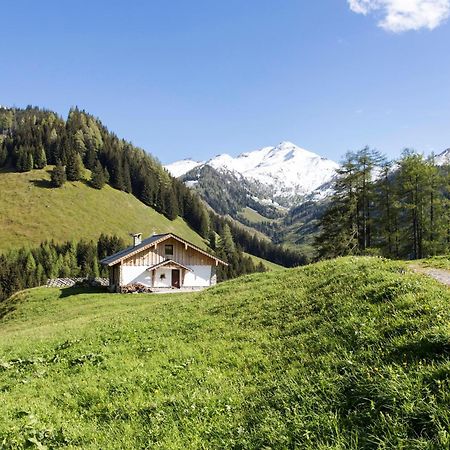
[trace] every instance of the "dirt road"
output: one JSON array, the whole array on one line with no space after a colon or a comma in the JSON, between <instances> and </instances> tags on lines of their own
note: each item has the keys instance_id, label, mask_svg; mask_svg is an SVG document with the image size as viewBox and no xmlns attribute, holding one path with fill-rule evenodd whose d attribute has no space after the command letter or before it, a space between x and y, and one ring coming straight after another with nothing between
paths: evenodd
<instances>
[{"instance_id":1,"label":"dirt road","mask_svg":"<svg viewBox=\"0 0 450 450\"><path fill-rule=\"evenodd\" d=\"M410 267L413 270L418 273L424 274L433 278L445 285L450 286L450 271L444 269L440 269L427 267L423 267L415 264L411 264Z\"/></svg>"}]
</instances>

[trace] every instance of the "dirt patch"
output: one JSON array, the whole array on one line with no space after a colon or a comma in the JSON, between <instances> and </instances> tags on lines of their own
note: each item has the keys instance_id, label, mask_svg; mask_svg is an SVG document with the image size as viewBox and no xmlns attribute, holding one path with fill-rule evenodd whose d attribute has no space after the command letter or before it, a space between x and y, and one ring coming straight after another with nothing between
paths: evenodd
<instances>
[{"instance_id":1,"label":"dirt patch","mask_svg":"<svg viewBox=\"0 0 450 450\"><path fill-rule=\"evenodd\" d=\"M443 269L431 268L423 267L415 264L411 264L410 268L417 273L420 273L431 277L443 284L450 286L450 271Z\"/></svg>"}]
</instances>

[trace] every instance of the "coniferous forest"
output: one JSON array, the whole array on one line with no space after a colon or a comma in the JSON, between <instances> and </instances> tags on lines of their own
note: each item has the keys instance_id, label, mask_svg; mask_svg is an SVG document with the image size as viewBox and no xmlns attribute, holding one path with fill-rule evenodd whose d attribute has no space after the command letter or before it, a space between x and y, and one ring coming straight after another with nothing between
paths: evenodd
<instances>
[{"instance_id":1,"label":"coniferous forest","mask_svg":"<svg viewBox=\"0 0 450 450\"><path fill-rule=\"evenodd\" d=\"M262 265L255 264L251 258L242 253L247 252L281 265L289 267L305 264L306 260L301 254L260 239L206 208L198 195L168 173L157 160L143 150L120 138L110 131L96 118L77 108L71 109L66 120L51 111L30 106L25 109L0 108L0 168L24 172L53 165L51 172L51 183L54 189L58 189L68 181L77 181L83 178L84 168L91 171L90 187L100 190L106 183L114 188L131 194L172 221L179 216L209 243L210 249L228 261L230 265L219 273L219 278L223 280L247 273L265 270ZM43 243L39 249L23 250L2 255L2 272L0 276L0 299L20 289L35 286L54 276L95 276L99 274L98 258L105 256L101 251L104 247L101 241L95 243L91 242ZM114 240L114 247L108 248L109 252L125 247L125 243ZM84 262L83 252L91 255L88 263ZM9 286L7 280L17 280Z\"/></svg>"},{"instance_id":2,"label":"coniferous forest","mask_svg":"<svg viewBox=\"0 0 450 450\"><path fill-rule=\"evenodd\" d=\"M447 253L450 249L450 167L446 165L436 165L433 156L426 158L421 154L411 150L404 150L400 159L395 161L389 161L378 152L367 147L357 152L351 152L346 155L338 172L334 185L334 193L330 200L329 205L321 220L321 232L316 241L316 246L319 258L328 258L347 255L378 255L395 259L419 259Z\"/></svg>"}]
</instances>

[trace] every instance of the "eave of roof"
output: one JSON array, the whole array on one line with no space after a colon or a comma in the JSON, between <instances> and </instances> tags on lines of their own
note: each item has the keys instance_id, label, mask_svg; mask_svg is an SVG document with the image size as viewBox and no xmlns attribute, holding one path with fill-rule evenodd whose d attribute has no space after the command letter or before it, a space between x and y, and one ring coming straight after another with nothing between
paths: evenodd
<instances>
[{"instance_id":1,"label":"eave of roof","mask_svg":"<svg viewBox=\"0 0 450 450\"><path fill-rule=\"evenodd\" d=\"M176 265L176 266L192 272L193 270L185 266L178 262L171 259L170 259L163 261L148 268L146 269L149 270L155 270L166 265L173 264L171 265Z\"/></svg>"},{"instance_id":2,"label":"eave of roof","mask_svg":"<svg viewBox=\"0 0 450 450\"><path fill-rule=\"evenodd\" d=\"M140 245L129 247L123 250L105 258L100 261L101 264L109 266L112 266L152 246L160 243L171 237L179 241L210 258L214 260L218 263L228 266L228 263L212 255L191 243L176 235L172 233L164 233L166 234L155 235L142 241Z\"/></svg>"}]
</instances>

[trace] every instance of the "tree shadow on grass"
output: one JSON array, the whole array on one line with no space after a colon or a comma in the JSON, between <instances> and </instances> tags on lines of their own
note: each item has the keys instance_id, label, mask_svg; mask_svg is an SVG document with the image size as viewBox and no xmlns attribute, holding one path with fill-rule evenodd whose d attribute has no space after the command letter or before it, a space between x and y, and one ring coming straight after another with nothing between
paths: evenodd
<instances>
[{"instance_id":1,"label":"tree shadow on grass","mask_svg":"<svg viewBox=\"0 0 450 450\"><path fill-rule=\"evenodd\" d=\"M41 188L51 189L54 188L50 180L38 179L34 179L29 181L35 186Z\"/></svg>"},{"instance_id":2,"label":"tree shadow on grass","mask_svg":"<svg viewBox=\"0 0 450 450\"><path fill-rule=\"evenodd\" d=\"M107 287L101 286L95 287L77 286L72 287L60 288L60 299L83 294L91 294L108 293Z\"/></svg>"}]
</instances>

